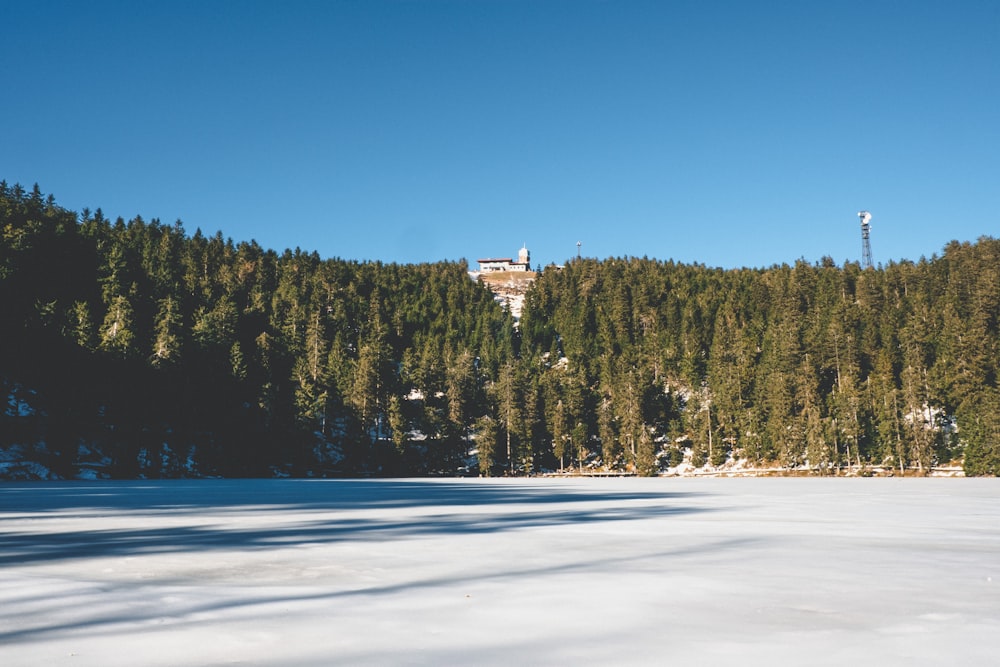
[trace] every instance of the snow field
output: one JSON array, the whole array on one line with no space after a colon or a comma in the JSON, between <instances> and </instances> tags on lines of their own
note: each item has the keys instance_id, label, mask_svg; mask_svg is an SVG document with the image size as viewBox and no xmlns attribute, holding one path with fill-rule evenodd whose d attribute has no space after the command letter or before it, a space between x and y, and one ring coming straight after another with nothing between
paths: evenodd
<instances>
[{"instance_id":1,"label":"snow field","mask_svg":"<svg viewBox=\"0 0 1000 667\"><path fill-rule=\"evenodd\" d=\"M499 479L320 481L280 480L0 484L0 665L391 665L632 664L993 665L1000 657L1000 481L983 479Z\"/></svg>"}]
</instances>

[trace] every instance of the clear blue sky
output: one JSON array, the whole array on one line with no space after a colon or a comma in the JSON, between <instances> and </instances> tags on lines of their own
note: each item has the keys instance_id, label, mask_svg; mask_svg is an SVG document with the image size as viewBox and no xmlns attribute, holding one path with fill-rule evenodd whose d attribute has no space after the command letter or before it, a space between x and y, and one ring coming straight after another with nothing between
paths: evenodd
<instances>
[{"instance_id":1,"label":"clear blue sky","mask_svg":"<svg viewBox=\"0 0 1000 667\"><path fill-rule=\"evenodd\" d=\"M561 262L575 255L578 239L587 257L646 256L730 268L833 257L838 262L860 259L859 209L870 209L875 262L931 256L949 241L1000 235L1000 1L624 1L416 0L337 2L65 2L0 0L0 62L2 66L0 179L40 187L68 209L101 208L107 216L155 218L275 249L297 246L330 257L403 263L513 255L526 242L536 263Z\"/></svg>"}]
</instances>

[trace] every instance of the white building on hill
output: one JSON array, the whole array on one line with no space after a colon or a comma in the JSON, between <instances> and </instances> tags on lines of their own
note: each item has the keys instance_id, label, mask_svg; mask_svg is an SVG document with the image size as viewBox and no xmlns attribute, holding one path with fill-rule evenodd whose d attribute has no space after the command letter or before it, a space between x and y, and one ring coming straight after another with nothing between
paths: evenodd
<instances>
[{"instance_id":1,"label":"white building on hill","mask_svg":"<svg viewBox=\"0 0 1000 667\"><path fill-rule=\"evenodd\" d=\"M518 261L514 261L510 258L487 258L478 260L480 273L487 273L508 271L517 272L525 272L530 271L530 254L525 244L519 251L518 256Z\"/></svg>"}]
</instances>

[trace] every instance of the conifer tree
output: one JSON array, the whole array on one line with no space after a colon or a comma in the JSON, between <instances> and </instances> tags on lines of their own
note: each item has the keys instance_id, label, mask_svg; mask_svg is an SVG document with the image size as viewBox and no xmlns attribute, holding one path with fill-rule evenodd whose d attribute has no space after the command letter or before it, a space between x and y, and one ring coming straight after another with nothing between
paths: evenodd
<instances>
[{"instance_id":1,"label":"conifer tree","mask_svg":"<svg viewBox=\"0 0 1000 667\"><path fill-rule=\"evenodd\" d=\"M134 340L133 321L133 309L128 299L121 294L112 298L100 332L100 349L110 352L121 357L128 357L133 351Z\"/></svg>"}]
</instances>

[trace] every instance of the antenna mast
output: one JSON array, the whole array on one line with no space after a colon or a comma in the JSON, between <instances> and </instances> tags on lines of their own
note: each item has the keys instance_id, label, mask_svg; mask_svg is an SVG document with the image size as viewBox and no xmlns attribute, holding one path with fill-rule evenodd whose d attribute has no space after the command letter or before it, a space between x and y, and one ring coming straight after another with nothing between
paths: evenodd
<instances>
[{"instance_id":1,"label":"antenna mast","mask_svg":"<svg viewBox=\"0 0 1000 667\"><path fill-rule=\"evenodd\" d=\"M862 252L861 269L868 269L873 267L872 253L869 239L870 233L870 226L871 214L867 211L860 211L858 214L861 222L862 244Z\"/></svg>"},{"instance_id":2,"label":"antenna mast","mask_svg":"<svg viewBox=\"0 0 1000 667\"><path fill-rule=\"evenodd\" d=\"M581 256L581 250L582 242L578 240L576 244L577 248L577 259L579 260Z\"/></svg>"}]
</instances>

